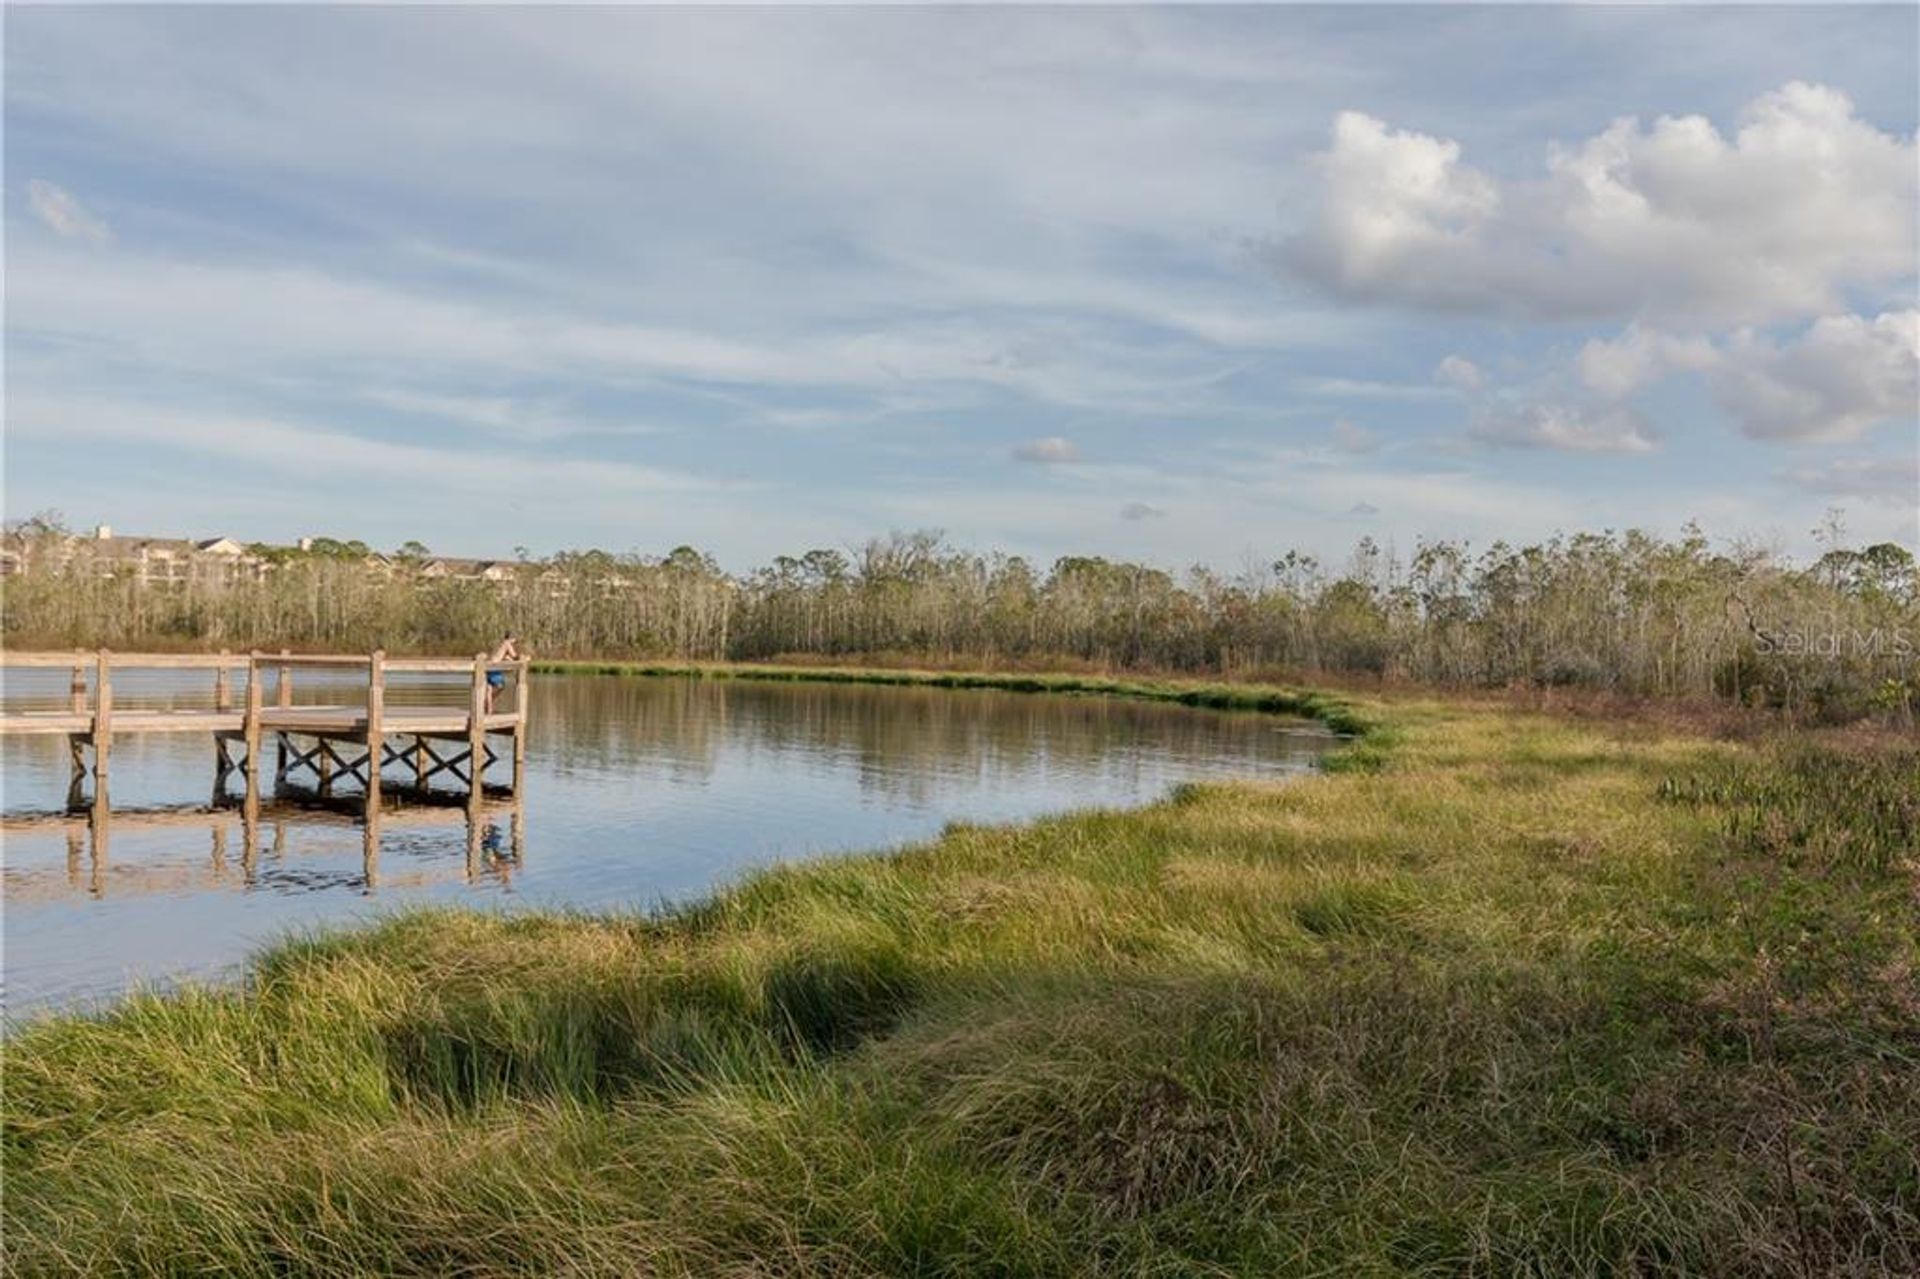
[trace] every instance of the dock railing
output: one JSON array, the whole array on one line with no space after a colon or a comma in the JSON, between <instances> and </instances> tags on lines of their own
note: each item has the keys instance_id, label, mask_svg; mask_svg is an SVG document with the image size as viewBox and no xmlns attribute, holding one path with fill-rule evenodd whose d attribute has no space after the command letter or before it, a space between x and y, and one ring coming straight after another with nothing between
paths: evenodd
<instances>
[{"instance_id":1,"label":"dock railing","mask_svg":"<svg viewBox=\"0 0 1920 1279\"><path fill-rule=\"evenodd\" d=\"M384 746L387 735L413 736L416 780L425 787L427 756L459 779L461 762L471 794L483 791L489 732L508 734L512 740L512 793L519 795L524 785L530 658L494 663L483 652L471 658L390 658L383 654L297 654L290 651L200 654L121 653L102 649L59 652L0 651L0 668L66 668L71 672L65 705L55 711L0 709L0 735L66 734L74 770L70 802L76 800L86 769L85 750L91 747L96 796L104 793L114 736L143 732L207 731L214 737L218 780L237 766L245 767L249 803L258 801L262 735L276 733L281 755L275 778L285 780L289 736L313 738L316 748L296 757L314 768L326 793L334 763L361 778L370 812L380 804L381 768L395 756ZM205 670L213 676L212 708L115 709L115 670ZM386 704L387 678L392 673L467 674L471 691L464 711L411 707L391 712ZM294 673L300 669L366 670L365 699L360 706L295 706ZM510 711L494 706L487 676L496 671L513 675L513 701ZM448 761L431 751L430 740L463 742L467 754ZM346 742L365 747L365 759L357 763L342 758L333 745ZM242 708L234 708L233 672L247 672ZM264 704L264 676L274 672L274 705ZM244 763L235 762L229 747L236 741L244 746Z\"/></svg>"}]
</instances>

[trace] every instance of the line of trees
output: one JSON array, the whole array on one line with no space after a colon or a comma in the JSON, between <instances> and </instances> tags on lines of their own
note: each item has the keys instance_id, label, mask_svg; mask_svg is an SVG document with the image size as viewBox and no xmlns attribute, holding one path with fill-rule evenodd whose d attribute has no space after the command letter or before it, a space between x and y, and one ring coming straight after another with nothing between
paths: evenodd
<instances>
[{"instance_id":1,"label":"line of trees","mask_svg":"<svg viewBox=\"0 0 1920 1279\"><path fill-rule=\"evenodd\" d=\"M1835 716L1878 709L1911 719L1919 686L1920 592L1913 555L1894 543L1848 548L1835 528L1817 561L1799 565L1761 547L1714 548L1696 528L1673 540L1633 531L1565 535L1527 546L1425 540L1403 555L1365 538L1337 568L1295 551L1231 576L1198 566L1178 574L1146 565L1075 555L1041 568L1020 557L960 550L932 532L894 533L851 551L817 549L736 575L689 547L656 558L585 550L520 561L506 581L431 579L419 572L425 548L415 543L375 562L343 542L277 555L270 571L249 579L196 576L182 583L148 585L88 560L83 539L64 543L66 555L25 555L4 588L3 633L14 646L275 646L473 652L512 629L537 653L566 656L752 660L797 655L850 659L883 655L955 662L1083 665L1231 675L1275 671L1375 676L1451 686L1574 686L1661 697L1713 696ZM46 518L8 531L16 539L70 537Z\"/></svg>"}]
</instances>

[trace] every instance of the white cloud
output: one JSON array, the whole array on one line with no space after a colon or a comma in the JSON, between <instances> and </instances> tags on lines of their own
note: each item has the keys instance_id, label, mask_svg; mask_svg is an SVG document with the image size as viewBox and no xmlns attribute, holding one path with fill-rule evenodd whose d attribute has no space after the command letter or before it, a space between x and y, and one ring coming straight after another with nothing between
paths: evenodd
<instances>
[{"instance_id":1,"label":"white cloud","mask_svg":"<svg viewBox=\"0 0 1920 1279\"><path fill-rule=\"evenodd\" d=\"M1435 370L1434 377L1437 382L1464 392L1477 391L1485 385L1485 378L1481 369L1471 361L1457 354L1449 354L1440 361Z\"/></svg>"},{"instance_id":2,"label":"white cloud","mask_svg":"<svg viewBox=\"0 0 1920 1279\"><path fill-rule=\"evenodd\" d=\"M28 198L31 209L46 226L63 237L81 240L97 246L109 243L113 238L112 231L105 221L90 211L73 195L61 187L40 178L28 181Z\"/></svg>"},{"instance_id":3,"label":"white cloud","mask_svg":"<svg viewBox=\"0 0 1920 1279\"><path fill-rule=\"evenodd\" d=\"M1889 419L1913 417L1920 409L1920 310L1885 313L1872 320L1852 315L1821 317L1796 340L1781 346L1755 334L1740 334L1729 346L1709 379L1715 398L1749 436L1776 441L1848 440Z\"/></svg>"},{"instance_id":4,"label":"white cloud","mask_svg":"<svg viewBox=\"0 0 1920 1279\"><path fill-rule=\"evenodd\" d=\"M1073 442L1063 437L1045 437L1026 442L1013 448L1012 455L1016 460L1043 465L1057 465L1077 462L1080 458L1079 450Z\"/></svg>"},{"instance_id":5,"label":"white cloud","mask_svg":"<svg viewBox=\"0 0 1920 1279\"><path fill-rule=\"evenodd\" d=\"M1459 165L1459 144L1415 133L1391 130L1380 120L1348 110L1335 118L1330 149L1316 159L1323 187L1322 221L1314 236L1299 243L1301 265L1340 291L1372 296L1383 282L1429 260L1444 260L1497 210L1500 198L1493 182L1483 175Z\"/></svg>"},{"instance_id":6,"label":"white cloud","mask_svg":"<svg viewBox=\"0 0 1920 1279\"><path fill-rule=\"evenodd\" d=\"M1631 408L1616 406L1595 408L1555 402L1535 401L1512 405L1501 405L1480 413L1468 432L1471 438L1498 447L1545 449L1581 453L1610 454L1640 454L1655 451L1659 446L1643 416Z\"/></svg>"},{"instance_id":7,"label":"white cloud","mask_svg":"<svg viewBox=\"0 0 1920 1279\"><path fill-rule=\"evenodd\" d=\"M1704 337L1672 335L1633 324L1616 339L1590 339L1580 351L1576 361L1581 381L1591 390L1610 399L1622 399L1666 377L1671 372L1686 370L1699 371L1713 367L1719 357L1710 341Z\"/></svg>"},{"instance_id":8,"label":"white cloud","mask_svg":"<svg viewBox=\"0 0 1920 1279\"><path fill-rule=\"evenodd\" d=\"M1796 82L1753 100L1731 139L1702 116L1661 117L1649 127L1625 117L1582 144L1550 148L1544 177L1503 184L1463 163L1458 143L1389 127L1363 113L1343 112L1335 119L1330 148L1319 156L1319 205L1312 223L1284 246L1283 257L1294 270L1343 297L1439 310L1513 314L1549 320L1615 317L1708 324L1757 324L1835 312L1849 287L1883 286L1908 278L1915 270L1916 154L1913 140L1880 130L1855 116L1850 99L1834 89Z\"/></svg>"},{"instance_id":9,"label":"white cloud","mask_svg":"<svg viewBox=\"0 0 1920 1279\"><path fill-rule=\"evenodd\" d=\"M1124 504L1120 509L1119 514L1121 519L1129 521L1141 521L1166 517L1168 513L1166 509L1143 502L1135 501Z\"/></svg>"}]
</instances>

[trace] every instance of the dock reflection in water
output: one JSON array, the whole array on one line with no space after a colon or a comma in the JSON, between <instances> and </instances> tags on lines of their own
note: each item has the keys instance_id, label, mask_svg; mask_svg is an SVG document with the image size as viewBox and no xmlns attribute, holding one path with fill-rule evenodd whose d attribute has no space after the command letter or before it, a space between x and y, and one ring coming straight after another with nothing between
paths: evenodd
<instances>
[{"instance_id":1,"label":"dock reflection in water","mask_svg":"<svg viewBox=\"0 0 1920 1279\"><path fill-rule=\"evenodd\" d=\"M68 762L57 739L29 738L4 742L5 979L9 1015L85 1003L148 981L231 976L246 955L292 932L358 921L416 905L640 910L698 895L769 862L931 838L949 821L1012 821L1072 808L1150 803L1179 782L1228 777L1272 778L1305 770L1336 740L1316 725L1278 717L1090 697L906 688L574 676L538 681L523 807L488 801L470 821L464 803L384 805L376 823L267 795L255 823L223 794L210 809L180 810L180 801L205 797L211 746L194 736L132 737L115 744L111 816L54 812L67 793ZM465 697L464 688L424 678L392 690L393 701L422 704ZM156 677L126 696L177 704L188 694ZM7 702L36 696L30 679L7 679Z\"/></svg>"},{"instance_id":2,"label":"dock reflection in water","mask_svg":"<svg viewBox=\"0 0 1920 1279\"><path fill-rule=\"evenodd\" d=\"M451 862L456 833L464 853L460 866L413 866L384 882L387 887L415 887L437 882L479 883L485 877L506 888L525 851L525 804L488 800L476 806L392 805L370 821L322 806L285 802L263 807L256 818L240 805L185 809L112 810L101 794L83 812L0 818L0 829L9 841L59 830L65 846L65 866L9 863L5 884L9 905L70 898L233 890L300 892L343 889L369 893L383 886L380 849L389 837L419 857ZM332 864L305 865L290 859L289 829L351 831L361 851L358 866ZM116 831L124 838L162 832L169 850L184 850L200 837L205 857L114 862L111 854Z\"/></svg>"}]
</instances>

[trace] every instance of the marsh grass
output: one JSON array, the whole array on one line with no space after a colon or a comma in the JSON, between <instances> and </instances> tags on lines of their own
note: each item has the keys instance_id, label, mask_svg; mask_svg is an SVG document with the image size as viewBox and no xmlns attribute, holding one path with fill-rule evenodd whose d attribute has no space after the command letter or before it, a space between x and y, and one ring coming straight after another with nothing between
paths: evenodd
<instances>
[{"instance_id":1,"label":"marsh grass","mask_svg":"<svg viewBox=\"0 0 1920 1279\"><path fill-rule=\"evenodd\" d=\"M259 958L247 988L132 997L105 1014L32 1023L6 1044L6 1263L13 1272L547 1274L1896 1274L1920 1271L1920 1052L1912 755L1736 745L1456 705L1399 700L1335 707L1368 755L1351 771L1281 783L1188 786L1143 811L1074 813L1013 827L957 826L919 848L776 868L666 916L404 914L373 928L291 940ZM1301 713L1297 693L1074 680L1046 688L1237 701Z\"/></svg>"}]
</instances>

